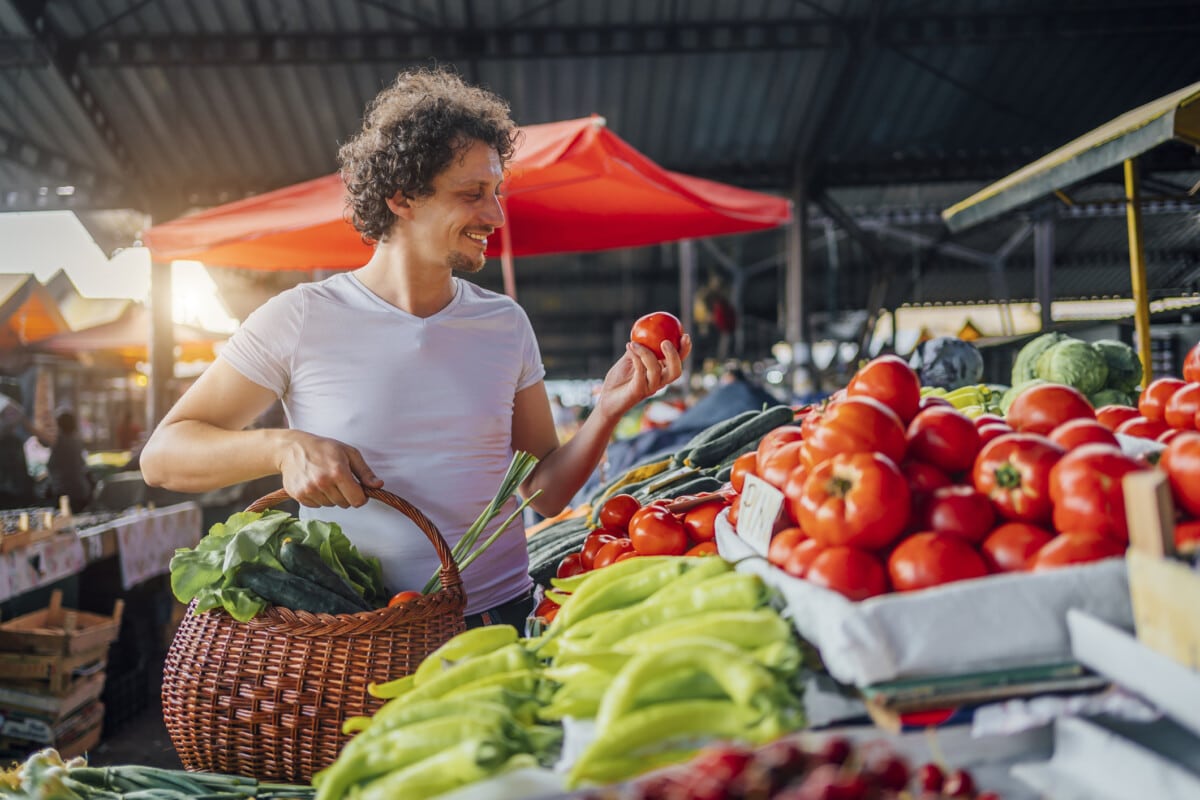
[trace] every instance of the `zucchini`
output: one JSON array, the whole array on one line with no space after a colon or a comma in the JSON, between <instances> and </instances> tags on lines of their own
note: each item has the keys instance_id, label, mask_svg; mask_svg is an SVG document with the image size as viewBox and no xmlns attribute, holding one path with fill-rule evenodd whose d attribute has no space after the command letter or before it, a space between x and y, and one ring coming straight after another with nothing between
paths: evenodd
<instances>
[{"instance_id":1,"label":"zucchini","mask_svg":"<svg viewBox=\"0 0 1200 800\"><path fill-rule=\"evenodd\" d=\"M754 410L748 410L716 423L702 430L693 437L689 442L676 452L672 460L672 467L684 466L687 457L695 448L721 436L732 430L748 420L757 416L761 412Z\"/></svg>"},{"instance_id":2,"label":"zucchini","mask_svg":"<svg viewBox=\"0 0 1200 800\"><path fill-rule=\"evenodd\" d=\"M360 610L371 610L365 599L345 578L327 564L316 549L290 538L285 538L279 549L279 561L289 573L310 581L340 596L358 606Z\"/></svg>"},{"instance_id":3,"label":"zucchini","mask_svg":"<svg viewBox=\"0 0 1200 800\"><path fill-rule=\"evenodd\" d=\"M779 405L767 409L725 434L694 449L688 457L691 467L706 468L718 465L730 455L745 445L760 438L772 430L794 420L794 413L791 407L786 405Z\"/></svg>"},{"instance_id":4,"label":"zucchini","mask_svg":"<svg viewBox=\"0 0 1200 800\"><path fill-rule=\"evenodd\" d=\"M722 481L710 476L700 476L668 488L658 495L655 499L663 498L672 499L685 495L693 495L705 492L716 492L724 485Z\"/></svg>"},{"instance_id":5,"label":"zucchini","mask_svg":"<svg viewBox=\"0 0 1200 800\"><path fill-rule=\"evenodd\" d=\"M254 563L245 563L238 569L235 580L237 584L257 594L270 603L289 609L307 611L314 613L343 614L357 613L363 610L341 596L295 574Z\"/></svg>"}]
</instances>

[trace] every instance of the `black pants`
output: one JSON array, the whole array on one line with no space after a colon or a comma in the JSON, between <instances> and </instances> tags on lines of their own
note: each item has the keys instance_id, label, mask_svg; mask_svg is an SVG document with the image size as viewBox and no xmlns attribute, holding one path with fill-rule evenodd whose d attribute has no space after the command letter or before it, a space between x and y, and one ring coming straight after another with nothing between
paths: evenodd
<instances>
[{"instance_id":1,"label":"black pants","mask_svg":"<svg viewBox=\"0 0 1200 800\"><path fill-rule=\"evenodd\" d=\"M485 625L502 624L511 625L524 634L526 619L534 612L534 590L531 588L514 599L477 614L465 616L466 624L468 629L480 627Z\"/></svg>"}]
</instances>

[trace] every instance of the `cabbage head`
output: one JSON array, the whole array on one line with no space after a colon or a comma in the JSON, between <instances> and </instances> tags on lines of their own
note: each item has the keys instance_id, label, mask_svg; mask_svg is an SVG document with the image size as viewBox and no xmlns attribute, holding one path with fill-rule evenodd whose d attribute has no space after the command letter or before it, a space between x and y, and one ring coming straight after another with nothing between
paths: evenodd
<instances>
[{"instance_id":1,"label":"cabbage head","mask_svg":"<svg viewBox=\"0 0 1200 800\"><path fill-rule=\"evenodd\" d=\"M1056 332L1048 332L1032 339L1019 351L1014 361L1011 384L1015 386L1021 384L1038 377L1035 372L1036 363L1041 354L1054 345L1068 338L1063 334Z\"/></svg>"},{"instance_id":2,"label":"cabbage head","mask_svg":"<svg viewBox=\"0 0 1200 800\"><path fill-rule=\"evenodd\" d=\"M1108 376L1108 367L1104 356L1088 343L1074 339L1067 339L1052 346L1039 356L1035 369L1036 376L1047 381L1072 386L1086 395L1097 392L1104 387Z\"/></svg>"},{"instance_id":3,"label":"cabbage head","mask_svg":"<svg viewBox=\"0 0 1200 800\"><path fill-rule=\"evenodd\" d=\"M1136 406L1136 398L1131 399L1131 394L1121 389L1111 388L1105 388L1088 396L1089 402L1097 409L1107 405Z\"/></svg>"},{"instance_id":4,"label":"cabbage head","mask_svg":"<svg viewBox=\"0 0 1200 800\"><path fill-rule=\"evenodd\" d=\"M943 336L930 339L918 345L910 360L910 366L917 371L922 386L933 386L950 390L981 382L984 368L982 355L974 345L955 337Z\"/></svg>"},{"instance_id":5,"label":"cabbage head","mask_svg":"<svg viewBox=\"0 0 1200 800\"><path fill-rule=\"evenodd\" d=\"M1117 340L1099 340L1091 344L1104 358L1108 368L1106 387L1131 392L1138 389L1143 376L1142 365L1135 351L1129 345Z\"/></svg>"}]
</instances>

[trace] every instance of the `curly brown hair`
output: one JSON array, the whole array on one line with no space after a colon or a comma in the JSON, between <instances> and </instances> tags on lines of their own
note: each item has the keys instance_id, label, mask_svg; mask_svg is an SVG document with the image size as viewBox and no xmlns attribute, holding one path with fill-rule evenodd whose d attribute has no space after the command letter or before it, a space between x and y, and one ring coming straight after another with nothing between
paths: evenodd
<instances>
[{"instance_id":1,"label":"curly brown hair","mask_svg":"<svg viewBox=\"0 0 1200 800\"><path fill-rule=\"evenodd\" d=\"M385 202L398 191L410 199L433 195L432 180L478 140L497 151L502 167L508 164L515 148L516 129L507 103L492 92L466 84L457 74L445 68L404 71L366 107L362 130L338 149L341 173L348 190L348 215L366 243L385 240L396 218Z\"/></svg>"}]
</instances>

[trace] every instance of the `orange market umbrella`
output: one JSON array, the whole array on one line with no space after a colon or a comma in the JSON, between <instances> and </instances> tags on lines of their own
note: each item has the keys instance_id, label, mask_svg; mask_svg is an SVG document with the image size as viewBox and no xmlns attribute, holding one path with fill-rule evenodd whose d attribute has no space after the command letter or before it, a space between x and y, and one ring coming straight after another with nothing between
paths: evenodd
<instances>
[{"instance_id":1,"label":"orange market umbrella","mask_svg":"<svg viewBox=\"0 0 1200 800\"><path fill-rule=\"evenodd\" d=\"M150 335L150 314L144 305L132 305L120 316L111 322L76 331L59 334L37 341L31 345L31 349L64 355L75 355L83 353L116 357L127 364L148 360L148 346ZM173 327L175 345L180 348L176 361L210 360L214 358L213 343L226 339L229 334L210 331L177 322Z\"/></svg>"},{"instance_id":2,"label":"orange market umbrella","mask_svg":"<svg viewBox=\"0 0 1200 800\"><path fill-rule=\"evenodd\" d=\"M604 250L767 229L779 226L790 218L789 200L664 170L611 132L599 116L523 127L505 186L507 224L489 244L489 255L515 256ZM349 269L363 265L372 253L345 218L345 194L340 176L335 174L218 207L152 227L142 238L155 260L196 259L209 264L267 270Z\"/></svg>"}]
</instances>

